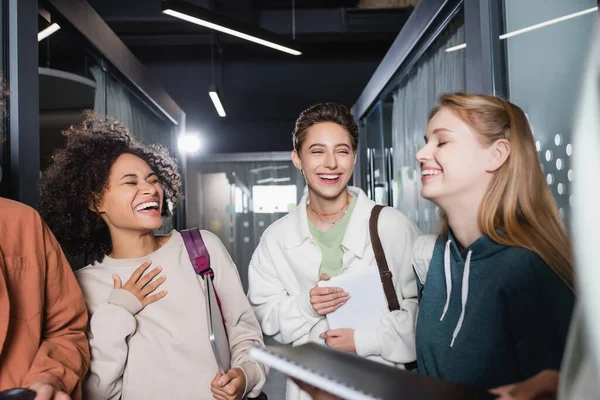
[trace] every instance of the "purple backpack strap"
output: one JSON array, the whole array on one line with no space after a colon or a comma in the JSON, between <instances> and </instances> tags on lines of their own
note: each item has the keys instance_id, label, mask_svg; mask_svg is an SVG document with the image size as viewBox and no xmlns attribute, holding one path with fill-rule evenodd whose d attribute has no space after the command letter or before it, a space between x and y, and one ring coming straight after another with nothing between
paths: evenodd
<instances>
[{"instance_id":1,"label":"purple backpack strap","mask_svg":"<svg viewBox=\"0 0 600 400\"><path fill-rule=\"evenodd\" d=\"M201 276L209 275L213 281L213 287L215 295L224 325L226 326L225 319L222 310L222 305L218 294L214 285L214 272L210 266L210 257L201 235L199 228L193 228L188 230L183 230L180 232L187 250L191 263L196 273Z\"/></svg>"},{"instance_id":2,"label":"purple backpack strap","mask_svg":"<svg viewBox=\"0 0 600 400\"><path fill-rule=\"evenodd\" d=\"M188 230L183 230L180 232L189 255L192 264L197 274L201 276L208 274L214 279L214 273L210 266L210 256L202 238L199 228L193 228Z\"/></svg>"}]
</instances>

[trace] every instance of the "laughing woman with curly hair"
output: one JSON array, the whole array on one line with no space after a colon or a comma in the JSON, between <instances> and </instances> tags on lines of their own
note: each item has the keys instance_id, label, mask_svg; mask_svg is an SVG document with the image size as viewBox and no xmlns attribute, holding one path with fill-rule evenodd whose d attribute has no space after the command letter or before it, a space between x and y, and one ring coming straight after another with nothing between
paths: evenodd
<instances>
[{"instance_id":1,"label":"laughing woman with curly hair","mask_svg":"<svg viewBox=\"0 0 600 400\"><path fill-rule=\"evenodd\" d=\"M132 138L126 127L114 120L101 118L88 111L84 123L66 130L67 146L54 154L53 162L41 179L41 212L67 253L72 257L83 258L88 265L75 273L83 290L90 315L89 335L92 359L85 390L87 399L195 398L238 399L259 394L265 381L265 368L248 357L249 348L263 345L260 327L244 294L236 268L222 243L210 232L202 232L215 274L215 289L227 296L220 296L231 348L231 370L221 377L207 337L207 320L202 282L192 267L181 235L176 230L165 236L156 236L153 231L162 226L162 217L170 214L168 204L177 205L181 197L181 180L175 161L162 146L144 146Z\"/></svg>"}]
</instances>

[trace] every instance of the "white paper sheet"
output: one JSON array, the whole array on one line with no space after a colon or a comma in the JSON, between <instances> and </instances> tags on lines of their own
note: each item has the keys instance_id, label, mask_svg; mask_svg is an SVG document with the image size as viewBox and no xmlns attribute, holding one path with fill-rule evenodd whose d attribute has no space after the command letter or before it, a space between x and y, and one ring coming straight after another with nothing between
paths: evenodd
<instances>
[{"instance_id":1,"label":"white paper sheet","mask_svg":"<svg viewBox=\"0 0 600 400\"><path fill-rule=\"evenodd\" d=\"M358 271L354 271L336 276L327 281L320 281L318 285L321 287L340 287L350 294L350 299L341 307L331 313L327 314L327 319L331 329L346 328L359 329L380 327L381 319L388 311L388 307L379 274L379 270L375 265Z\"/></svg>"}]
</instances>

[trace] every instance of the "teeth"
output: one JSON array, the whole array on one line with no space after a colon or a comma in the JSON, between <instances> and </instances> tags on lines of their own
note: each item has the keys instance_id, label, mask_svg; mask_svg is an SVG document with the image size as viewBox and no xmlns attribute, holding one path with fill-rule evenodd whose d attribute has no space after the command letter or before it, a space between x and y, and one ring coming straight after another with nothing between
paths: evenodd
<instances>
[{"instance_id":1,"label":"teeth","mask_svg":"<svg viewBox=\"0 0 600 400\"><path fill-rule=\"evenodd\" d=\"M425 169L423 170L422 171L422 176L438 175L442 172L439 170L429 169Z\"/></svg>"},{"instance_id":2,"label":"teeth","mask_svg":"<svg viewBox=\"0 0 600 400\"><path fill-rule=\"evenodd\" d=\"M319 176L325 179L329 179L332 180L337 179L341 176L339 175L321 175Z\"/></svg>"},{"instance_id":3,"label":"teeth","mask_svg":"<svg viewBox=\"0 0 600 400\"><path fill-rule=\"evenodd\" d=\"M138 205L135 209L136 211L140 211L145 209L147 208L154 207L158 208L158 203L156 202L148 202Z\"/></svg>"}]
</instances>

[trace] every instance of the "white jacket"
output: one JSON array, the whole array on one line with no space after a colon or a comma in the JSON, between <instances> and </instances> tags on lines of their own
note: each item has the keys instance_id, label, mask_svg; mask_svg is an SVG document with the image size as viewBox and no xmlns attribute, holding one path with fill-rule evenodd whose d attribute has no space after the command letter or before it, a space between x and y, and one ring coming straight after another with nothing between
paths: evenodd
<instances>
[{"instance_id":1,"label":"white jacket","mask_svg":"<svg viewBox=\"0 0 600 400\"><path fill-rule=\"evenodd\" d=\"M309 301L309 290L317 284L322 256L320 248L310 233L306 208L308 196L305 195L296 209L270 226L264 233L249 265L249 298L264 333L271 336L281 343L297 345L310 341L325 344L319 335L329 329L326 319L314 311ZM393 280L401 310L390 312L382 319L380 328L355 331L354 338L357 354L387 363L407 363L415 360L415 323L418 306L417 297L417 288L411 262L413 243L419 234L418 230L400 211L387 206L381 213L378 224L378 231ZM375 204L360 188L348 187L348 191L358 199L350 217L342 242L344 252L341 274L361 268L377 268L369 233L369 217ZM299 397L291 394L288 386L288 399Z\"/></svg>"}]
</instances>

